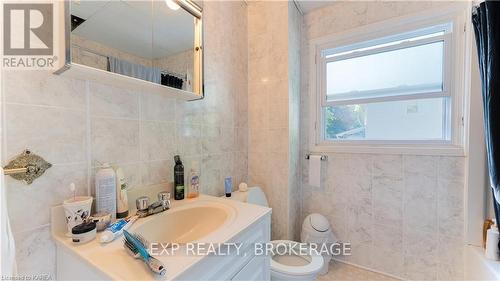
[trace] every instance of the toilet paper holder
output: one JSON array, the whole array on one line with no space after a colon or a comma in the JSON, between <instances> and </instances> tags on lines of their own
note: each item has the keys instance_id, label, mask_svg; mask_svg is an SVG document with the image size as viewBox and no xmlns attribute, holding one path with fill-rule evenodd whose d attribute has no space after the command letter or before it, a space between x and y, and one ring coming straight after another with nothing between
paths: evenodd
<instances>
[{"instance_id":1,"label":"toilet paper holder","mask_svg":"<svg viewBox=\"0 0 500 281\"><path fill-rule=\"evenodd\" d=\"M28 149L27 149L17 156L4 167L3 167L5 175L9 175L15 179L22 181L27 184L31 184L34 180L44 174L46 170L53 166L52 164L46 161L41 157L33 153Z\"/></svg>"},{"instance_id":2,"label":"toilet paper holder","mask_svg":"<svg viewBox=\"0 0 500 281\"><path fill-rule=\"evenodd\" d=\"M329 160L328 159L328 156L326 155L321 155L320 160L325 161ZM309 160L311 155L314 155L312 154L306 154L305 157L306 160Z\"/></svg>"}]
</instances>

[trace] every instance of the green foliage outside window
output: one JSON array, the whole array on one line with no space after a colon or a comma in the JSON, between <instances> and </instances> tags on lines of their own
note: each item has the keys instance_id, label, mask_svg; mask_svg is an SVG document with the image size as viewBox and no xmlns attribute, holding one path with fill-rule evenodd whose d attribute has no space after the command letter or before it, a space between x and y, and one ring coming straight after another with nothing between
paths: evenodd
<instances>
[{"instance_id":1,"label":"green foliage outside window","mask_svg":"<svg viewBox=\"0 0 500 281\"><path fill-rule=\"evenodd\" d=\"M327 107L325 111L326 131L326 139L332 139L343 138L336 135L343 133L356 129L362 129L358 132L352 133L361 137L364 137L365 111L365 106L361 105L346 105L348 106L343 106Z\"/></svg>"}]
</instances>

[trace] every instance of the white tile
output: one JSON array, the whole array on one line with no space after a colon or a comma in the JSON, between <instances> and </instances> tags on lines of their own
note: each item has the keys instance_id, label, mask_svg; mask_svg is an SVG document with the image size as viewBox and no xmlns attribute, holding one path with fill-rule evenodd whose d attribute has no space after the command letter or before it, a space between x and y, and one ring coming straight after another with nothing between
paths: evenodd
<instances>
[{"instance_id":1,"label":"white tile","mask_svg":"<svg viewBox=\"0 0 500 281\"><path fill-rule=\"evenodd\" d=\"M84 110L86 106L85 82L81 80L72 79L53 74L49 71L3 71L4 92L6 102L36 105L41 105L56 106L75 109Z\"/></svg>"},{"instance_id":2,"label":"white tile","mask_svg":"<svg viewBox=\"0 0 500 281\"><path fill-rule=\"evenodd\" d=\"M28 148L52 164L81 162L86 160L86 126L85 113L81 111L68 110L60 108L52 108L20 105L6 104L6 129L5 148L6 154L3 159L5 164L10 159L21 153L24 149Z\"/></svg>"},{"instance_id":3,"label":"white tile","mask_svg":"<svg viewBox=\"0 0 500 281\"><path fill-rule=\"evenodd\" d=\"M404 217L405 225L406 229L417 229L421 231L432 232L437 231L438 222L437 213L437 204L436 200L431 200L411 199L406 201L404 209Z\"/></svg>"},{"instance_id":4,"label":"white tile","mask_svg":"<svg viewBox=\"0 0 500 281\"><path fill-rule=\"evenodd\" d=\"M380 272L387 273L396 276L404 276L404 266L402 254L400 250L396 250L391 247L389 248L380 248L374 247L371 252L372 268Z\"/></svg>"},{"instance_id":5,"label":"white tile","mask_svg":"<svg viewBox=\"0 0 500 281\"><path fill-rule=\"evenodd\" d=\"M429 280L429 281L437 279L437 271L438 267L436 262L426 256L405 256L404 261L404 266L405 274L404 272L405 279L412 280Z\"/></svg>"},{"instance_id":6,"label":"white tile","mask_svg":"<svg viewBox=\"0 0 500 281\"><path fill-rule=\"evenodd\" d=\"M465 157L440 157L439 162L439 178L452 181L459 181L463 179L465 174Z\"/></svg>"},{"instance_id":7,"label":"white tile","mask_svg":"<svg viewBox=\"0 0 500 281\"><path fill-rule=\"evenodd\" d=\"M400 179L396 179L382 176L380 177L376 176L372 178L372 183L374 222L384 225L402 226L403 214L403 181Z\"/></svg>"},{"instance_id":8,"label":"white tile","mask_svg":"<svg viewBox=\"0 0 500 281\"><path fill-rule=\"evenodd\" d=\"M236 128L235 129L235 150L238 151L247 151L248 147L249 139L249 131L247 127L238 127Z\"/></svg>"},{"instance_id":9,"label":"white tile","mask_svg":"<svg viewBox=\"0 0 500 281\"><path fill-rule=\"evenodd\" d=\"M50 226L46 226L28 231L14 234L16 246L16 257L18 276L29 276L33 278L40 278L37 280L54 280L56 277L56 260L55 245L51 237Z\"/></svg>"},{"instance_id":10,"label":"white tile","mask_svg":"<svg viewBox=\"0 0 500 281\"><path fill-rule=\"evenodd\" d=\"M438 210L439 230L440 234L452 237L463 237L464 233L464 209L463 190L463 182L452 182L445 180L439 180L438 203Z\"/></svg>"},{"instance_id":11,"label":"white tile","mask_svg":"<svg viewBox=\"0 0 500 281\"><path fill-rule=\"evenodd\" d=\"M139 121L102 118L92 118L91 123L92 159L92 165L99 164L95 161L102 163L106 162L113 163L134 162L140 160L139 151Z\"/></svg>"},{"instance_id":12,"label":"white tile","mask_svg":"<svg viewBox=\"0 0 500 281\"><path fill-rule=\"evenodd\" d=\"M330 264L328 273L324 275L319 275L317 281L345 281L349 280L366 281L394 281L399 280L380 273L376 273L372 271L366 270L355 266L340 262L333 261Z\"/></svg>"},{"instance_id":13,"label":"white tile","mask_svg":"<svg viewBox=\"0 0 500 281\"><path fill-rule=\"evenodd\" d=\"M40 177L34 181L31 185L27 185L10 177L6 178L8 208L11 225L14 232L19 232L38 227L50 223L50 207L61 204L66 199L73 195L69 188L70 183L75 183L77 190L77 195L86 195L88 190L87 183L87 169L85 163L80 164L64 165L55 165L50 168Z\"/></svg>"},{"instance_id":14,"label":"white tile","mask_svg":"<svg viewBox=\"0 0 500 281\"><path fill-rule=\"evenodd\" d=\"M268 134L269 142L268 141L269 147L269 151L274 152L279 152L288 153L289 151L289 130L286 128L282 128L280 129L270 129Z\"/></svg>"},{"instance_id":15,"label":"white tile","mask_svg":"<svg viewBox=\"0 0 500 281\"><path fill-rule=\"evenodd\" d=\"M347 173L362 176L372 175L372 157L371 155L359 154L347 154L346 160L343 164L346 170L344 171Z\"/></svg>"},{"instance_id":16,"label":"white tile","mask_svg":"<svg viewBox=\"0 0 500 281\"><path fill-rule=\"evenodd\" d=\"M197 101L193 101L187 102L183 100L177 100L175 107L175 118L176 122L180 123L195 124L199 124L203 123L203 107L204 103L203 100ZM152 113L151 118L155 118L159 116L163 119L167 121L167 119L172 117L171 114L172 108L165 108L158 109L159 113L153 114ZM143 106L142 113L146 115L145 118L149 113L143 113L148 110L145 107L143 101ZM162 111L168 111L163 113Z\"/></svg>"},{"instance_id":17,"label":"white tile","mask_svg":"<svg viewBox=\"0 0 500 281\"><path fill-rule=\"evenodd\" d=\"M464 266L463 262L460 266L456 265L444 264L439 263L437 269L437 279L440 280L465 280L464 277Z\"/></svg>"},{"instance_id":18,"label":"white tile","mask_svg":"<svg viewBox=\"0 0 500 281\"><path fill-rule=\"evenodd\" d=\"M222 127L202 126L202 152L207 154L224 153L235 151L235 132L233 127Z\"/></svg>"},{"instance_id":19,"label":"white tile","mask_svg":"<svg viewBox=\"0 0 500 281\"><path fill-rule=\"evenodd\" d=\"M427 176L423 174L407 174L404 179L404 183L405 185L404 189L405 195L405 203L407 204L412 201L416 200L427 201L437 201L438 187L437 178L435 177Z\"/></svg>"},{"instance_id":20,"label":"white tile","mask_svg":"<svg viewBox=\"0 0 500 281\"><path fill-rule=\"evenodd\" d=\"M168 159L173 161L173 156L178 150L176 144L176 127L174 123L143 121L141 125L141 134L140 138L141 154L141 160L145 161L162 160Z\"/></svg>"},{"instance_id":21,"label":"white tile","mask_svg":"<svg viewBox=\"0 0 500 281\"><path fill-rule=\"evenodd\" d=\"M437 233L422 232L422 231L414 229L410 229L408 230L404 230L403 234L404 248L404 256L418 256L427 258L431 260L436 261L438 252L438 237Z\"/></svg>"},{"instance_id":22,"label":"white tile","mask_svg":"<svg viewBox=\"0 0 500 281\"><path fill-rule=\"evenodd\" d=\"M176 139L177 150L181 155L186 156L190 156L201 155L202 151L201 129L201 125L196 125L186 123L182 124L177 124Z\"/></svg>"},{"instance_id":23,"label":"white tile","mask_svg":"<svg viewBox=\"0 0 500 281\"><path fill-rule=\"evenodd\" d=\"M351 255L345 257L348 262L356 264L364 267L371 268L372 266L371 252L372 248L370 242L358 242L360 243L356 243L351 246Z\"/></svg>"},{"instance_id":24,"label":"white tile","mask_svg":"<svg viewBox=\"0 0 500 281\"><path fill-rule=\"evenodd\" d=\"M371 206L363 205L353 205L351 204L347 206L348 218L347 229L348 239L350 239L353 244L370 243L372 242L373 230L372 223L372 219Z\"/></svg>"},{"instance_id":25,"label":"white tile","mask_svg":"<svg viewBox=\"0 0 500 281\"><path fill-rule=\"evenodd\" d=\"M402 165L403 161L401 155L378 155L373 158L373 176L380 176L398 178L402 178L402 170L403 166Z\"/></svg>"},{"instance_id":26,"label":"white tile","mask_svg":"<svg viewBox=\"0 0 500 281\"><path fill-rule=\"evenodd\" d=\"M252 151L259 151L266 152L270 151L269 146L270 148L269 141L270 143L269 130L267 129L253 129L253 128L249 130L249 149Z\"/></svg>"},{"instance_id":27,"label":"white tile","mask_svg":"<svg viewBox=\"0 0 500 281\"><path fill-rule=\"evenodd\" d=\"M141 172L142 184L143 186L148 185L160 184L173 182L173 172L174 162L169 160L158 160L160 161L141 162Z\"/></svg>"},{"instance_id":28,"label":"white tile","mask_svg":"<svg viewBox=\"0 0 500 281\"><path fill-rule=\"evenodd\" d=\"M449 236L439 235L438 254L438 260L439 264L445 265L449 265L451 269L451 273L461 273L461 269L463 272L464 262L464 245L462 237Z\"/></svg>"},{"instance_id":29,"label":"white tile","mask_svg":"<svg viewBox=\"0 0 500 281\"><path fill-rule=\"evenodd\" d=\"M373 227L373 244L374 248L382 249L391 250L398 254L398 255L402 256L403 250L403 232L402 227L396 227L384 225L374 224Z\"/></svg>"},{"instance_id":30,"label":"white tile","mask_svg":"<svg viewBox=\"0 0 500 281\"><path fill-rule=\"evenodd\" d=\"M418 156L406 155L403 156L404 166L404 172L405 176L410 175L416 175L420 177L426 177L435 178L437 175L438 165L438 161L439 157L431 156Z\"/></svg>"},{"instance_id":31,"label":"white tile","mask_svg":"<svg viewBox=\"0 0 500 281\"><path fill-rule=\"evenodd\" d=\"M139 95L135 92L128 90L92 82L91 81L89 90L90 92L90 111L92 116L105 117L124 118L139 119Z\"/></svg>"},{"instance_id":32,"label":"white tile","mask_svg":"<svg viewBox=\"0 0 500 281\"><path fill-rule=\"evenodd\" d=\"M176 117L176 107L177 103L174 98L168 97L153 93L143 93L140 95L141 113L141 118L144 120L155 121L159 121L174 122Z\"/></svg>"},{"instance_id":33,"label":"white tile","mask_svg":"<svg viewBox=\"0 0 500 281\"><path fill-rule=\"evenodd\" d=\"M372 190L371 179L370 175L360 174L359 175L353 174L341 174L334 177L330 177L327 181L327 190L335 194L353 204L371 204L372 200Z\"/></svg>"}]
</instances>

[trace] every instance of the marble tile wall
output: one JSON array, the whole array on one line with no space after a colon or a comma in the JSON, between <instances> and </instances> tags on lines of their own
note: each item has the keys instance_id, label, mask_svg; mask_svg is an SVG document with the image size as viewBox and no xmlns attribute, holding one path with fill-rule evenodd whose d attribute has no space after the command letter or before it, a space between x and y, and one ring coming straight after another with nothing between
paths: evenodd
<instances>
[{"instance_id":1,"label":"marble tile wall","mask_svg":"<svg viewBox=\"0 0 500 281\"><path fill-rule=\"evenodd\" d=\"M322 166L322 188L313 188L308 185L308 161L302 161L302 218L315 211L328 217L335 234L340 240L352 242L352 255L341 260L406 279L417 280L463 280L464 207L465 157L328 153L329 161ZM446 2L399 2L374 1L370 2L339 2L311 12L304 16L302 44L301 135L301 154L307 153L309 147L308 90L309 59L307 45L308 40L397 16L408 14L447 4Z\"/></svg>"},{"instance_id":2,"label":"marble tile wall","mask_svg":"<svg viewBox=\"0 0 500 281\"><path fill-rule=\"evenodd\" d=\"M297 217L299 187L296 175L298 170L299 128L298 116L299 110L299 74L300 24L301 18L292 2L280 1L251 1L248 8L249 80L248 88L249 144L249 181L251 185L257 185L262 187L273 210L272 219L272 239L294 239Z\"/></svg>"},{"instance_id":3,"label":"marble tile wall","mask_svg":"<svg viewBox=\"0 0 500 281\"><path fill-rule=\"evenodd\" d=\"M236 184L247 179L248 168L247 163L248 124L247 117L247 8L245 4L236 2L207 2L204 6L206 79L205 84L205 99L188 103L165 96L110 87L104 84L57 76L45 71L2 71L2 166L27 147L52 163L53 167L31 185L27 186L7 176L6 180L8 211L17 245L17 257L19 274L49 274L55 278L55 246L51 239L49 211L51 206L57 205L71 195L68 186L72 181L77 185L77 194L92 194L94 173L98 163L107 162L123 167L131 187L155 184L171 185L174 154L178 153L183 157L186 171L196 164L201 175L201 188L203 193L215 195L223 194L223 177L232 176Z\"/></svg>"},{"instance_id":4,"label":"marble tile wall","mask_svg":"<svg viewBox=\"0 0 500 281\"><path fill-rule=\"evenodd\" d=\"M464 217L463 198L465 161L463 157L453 157L397 155L343 154L328 153L329 159L324 165L322 188L312 188L307 185L307 174L302 174L303 199L302 212L304 216L310 213L317 212L327 216L338 240L352 242L352 255L342 260L399 277L418 280L446 280L463 278L463 241Z\"/></svg>"},{"instance_id":5,"label":"marble tile wall","mask_svg":"<svg viewBox=\"0 0 500 281\"><path fill-rule=\"evenodd\" d=\"M296 240L300 239L301 222L299 209L301 204L300 201L300 157L300 102L300 60L302 23L303 17L293 2L288 2L289 8L288 23L289 27L288 38L288 64L289 68L288 72L289 80L289 101L288 105L289 109L289 151L290 155L289 166L289 183L288 194L289 198L288 213L288 218L289 222L288 227L289 238Z\"/></svg>"}]
</instances>

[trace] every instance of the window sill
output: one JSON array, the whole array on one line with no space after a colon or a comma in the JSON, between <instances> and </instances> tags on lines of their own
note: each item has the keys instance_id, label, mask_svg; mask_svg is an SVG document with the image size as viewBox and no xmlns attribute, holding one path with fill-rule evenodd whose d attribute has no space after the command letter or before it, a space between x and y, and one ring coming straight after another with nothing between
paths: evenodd
<instances>
[{"instance_id":1,"label":"window sill","mask_svg":"<svg viewBox=\"0 0 500 281\"><path fill-rule=\"evenodd\" d=\"M464 147L458 145L444 144L385 144L363 143L337 143L327 142L315 145L311 148L311 152L316 153L350 153L373 154L392 154L415 155L462 156L466 156Z\"/></svg>"}]
</instances>

